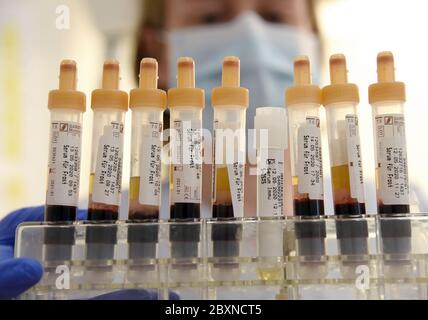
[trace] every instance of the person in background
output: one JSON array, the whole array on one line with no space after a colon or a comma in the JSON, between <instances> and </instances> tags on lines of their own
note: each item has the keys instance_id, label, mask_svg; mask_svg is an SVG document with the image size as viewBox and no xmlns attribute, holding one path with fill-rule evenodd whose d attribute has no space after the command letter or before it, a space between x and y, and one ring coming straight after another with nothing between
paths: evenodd
<instances>
[{"instance_id":1,"label":"person in background","mask_svg":"<svg viewBox=\"0 0 428 320\"><path fill-rule=\"evenodd\" d=\"M314 0L145 0L141 27L138 33L138 39L136 59L136 70L138 70L140 61L143 57L152 57L158 60L160 73L159 86L164 89L175 86L175 63L179 56L190 56L195 59L197 86L206 89L207 98L206 105L210 106L211 89L219 85L221 77L221 65L224 56L235 55L241 58L241 85L250 89L250 106L247 113L247 128L253 128L253 122L256 106L283 106L283 91L293 80L293 60L295 56L303 54L312 58L313 72L316 80L320 53L315 12ZM0 299L13 299L40 281L43 271L42 266L36 260L23 258L13 259L15 230L19 223L27 221L43 221L43 206L17 210L0 221ZM255 215L256 202L255 176L246 175L246 201L245 210L248 215ZM100 297L102 299L156 299L156 297L144 291L121 291L112 295ZM212 129L213 116L211 106L204 109L204 128ZM204 203L209 203L211 195L210 183L203 187ZM211 169L205 165L204 169L208 182L211 177ZM80 219L85 217L86 211L79 211ZM167 112L165 122L169 123ZM179 297L171 295L172 299Z\"/></svg>"},{"instance_id":2,"label":"person in background","mask_svg":"<svg viewBox=\"0 0 428 320\"><path fill-rule=\"evenodd\" d=\"M205 89L206 99L206 107L203 112L203 127L212 131L213 115L210 99L212 89L221 84L221 70L223 58L230 55L238 56L241 61L241 86L248 88L250 93L250 106L247 111L247 129L254 128L255 107L266 106L280 107L284 105L284 90L293 83L293 61L297 55L307 55L311 59L314 82L318 82L320 47L316 18L315 1L311 0L162 0L146 0L143 9L143 18L137 37L137 50L135 62L136 75L138 76L140 60L145 57L153 57L159 61L159 86L166 90L176 85L176 61L181 56L189 56L194 58L196 67L196 86ZM248 174L251 166L247 164L245 180L245 216L256 216L256 176ZM202 191L202 217L211 217L210 206L212 190L212 170L210 165L203 165L204 181ZM285 186L285 204L286 212L292 213L291 184ZM168 217L168 206L163 206L161 216ZM168 112L165 112L164 126L169 127ZM291 173L286 172L286 181L291 181ZM163 202L168 202L168 195L165 191Z\"/></svg>"}]
</instances>

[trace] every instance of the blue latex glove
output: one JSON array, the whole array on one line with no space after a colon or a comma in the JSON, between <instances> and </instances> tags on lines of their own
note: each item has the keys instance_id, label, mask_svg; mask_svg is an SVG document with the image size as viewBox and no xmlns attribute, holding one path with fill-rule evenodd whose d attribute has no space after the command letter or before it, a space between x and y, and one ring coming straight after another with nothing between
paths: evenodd
<instances>
[{"instance_id":1,"label":"blue latex glove","mask_svg":"<svg viewBox=\"0 0 428 320\"><path fill-rule=\"evenodd\" d=\"M0 221L0 299L10 299L15 298L39 282L43 274L43 270L42 266L37 260L28 258L13 258L14 254L15 234L17 226L22 222L43 221L44 215L44 206L38 206L16 210L8 215ZM87 216L87 212L82 210L78 212L78 218L83 219Z\"/></svg>"}]
</instances>

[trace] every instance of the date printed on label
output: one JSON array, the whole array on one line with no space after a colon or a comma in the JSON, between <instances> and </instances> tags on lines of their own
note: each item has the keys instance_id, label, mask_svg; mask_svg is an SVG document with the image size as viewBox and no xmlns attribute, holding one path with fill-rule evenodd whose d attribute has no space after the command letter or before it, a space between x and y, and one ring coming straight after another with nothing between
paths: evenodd
<instances>
[{"instance_id":1,"label":"date printed on label","mask_svg":"<svg viewBox=\"0 0 428 320\"><path fill-rule=\"evenodd\" d=\"M386 115L377 116L375 120L376 130L377 156L379 175L379 189L382 202L387 205L409 205L409 192L408 171L405 127L404 114L384 114Z\"/></svg>"},{"instance_id":2,"label":"date printed on label","mask_svg":"<svg viewBox=\"0 0 428 320\"><path fill-rule=\"evenodd\" d=\"M299 180L298 189L298 193L305 193L309 194L309 198L313 200L323 200L323 180L322 163L321 142L320 121L318 117L306 117L306 122L299 127L298 134L298 176Z\"/></svg>"},{"instance_id":3,"label":"date printed on label","mask_svg":"<svg viewBox=\"0 0 428 320\"><path fill-rule=\"evenodd\" d=\"M173 177L173 181L174 189L172 195L174 202L196 203L200 201L201 197L202 162L202 139L200 125L197 121L190 122L178 121L174 121L174 128L176 131L176 138L172 141Z\"/></svg>"},{"instance_id":4,"label":"date printed on label","mask_svg":"<svg viewBox=\"0 0 428 320\"><path fill-rule=\"evenodd\" d=\"M258 177L258 211L260 216L281 216L283 212L284 180L284 150L280 149L270 149L267 151L268 159L259 159L259 161L263 161L265 165L261 165L261 173Z\"/></svg>"},{"instance_id":5,"label":"date printed on label","mask_svg":"<svg viewBox=\"0 0 428 320\"><path fill-rule=\"evenodd\" d=\"M51 122L51 143L49 155L47 196L46 203L49 205L78 206L80 171L81 145L81 123L60 121L62 122Z\"/></svg>"}]
</instances>

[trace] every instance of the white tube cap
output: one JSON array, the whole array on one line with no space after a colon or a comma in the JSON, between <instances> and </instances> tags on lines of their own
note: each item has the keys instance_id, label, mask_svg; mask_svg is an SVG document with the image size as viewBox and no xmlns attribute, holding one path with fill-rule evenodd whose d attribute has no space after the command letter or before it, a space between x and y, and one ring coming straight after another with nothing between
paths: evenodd
<instances>
[{"instance_id":1,"label":"white tube cap","mask_svg":"<svg viewBox=\"0 0 428 320\"><path fill-rule=\"evenodd\" d=\"M254 123L255 123L256 137L257 149L264 148L288 149L288 119L286 109L282 107L261 107L256 109L256 113ZM268 137L267 145L261 138L261 130L267 130L267 139Z\"/></svg>"}]
</instances>

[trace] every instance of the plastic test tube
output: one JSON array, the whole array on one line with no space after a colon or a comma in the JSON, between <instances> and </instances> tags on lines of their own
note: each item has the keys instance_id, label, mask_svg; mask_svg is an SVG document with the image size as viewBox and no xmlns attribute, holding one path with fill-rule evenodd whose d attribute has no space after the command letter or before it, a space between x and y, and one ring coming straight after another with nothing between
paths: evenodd
<instances>
[{"instance_id":1,"label":"plastic test tube","mask_svg":"<svg viewBox=\"0 0 428 320\"><path fill-rule=\"evenodd\" d=\"M298 216L313 216L324 215L323 185L321 138L319 111L321 103L321 91L319 87L311 84L310 63L308 57L303 56L295 58L294 67L294 85L290 87L286 90L286 104L288 108L289 118L290 144L294 208L294 214Z\"/></svg>"},{"instance_id":2,"label":"plastic test tube","mask_svg":"<svg viewBox=\"0 0 428 320\"><path fill-rule=\"evenodd\" d=\"M166 105L166 92L158 88L158 64L155 59L143 58L140 65L140 73L139 88L131 90L130 97L130 107L132 111L131 167L129 198L129 220L139 222L156 222L159 218L159 214L161 202L161 182L163 115ZM129 225L128 230L129 257L134 259L144 257L156 257L156 245L158 238L158 225L150 224Z\"/></svg>"},{"instance_id":3,"label":"plastic test tube","mask_svg":"<svg viewBox=\"0 0 428 320\"><path fill-rule=\"evenodd\" d=\"M376 167L378 213L383 214L396 213L400 214L409 212L409 190L405 128L404 105L406 99L404 83L395 81L394 59L392 53L388 52L383 52L378 55L377 60L378 83L372 84L369 88L369 101L372 106L376 154L375 152L377 166ZM393 173L398 171L398 175Z\"/></svg>"},{"instance_id":4,"label":"plastic test tube","mask_svg":"<svg viewBox=\"0 0 428 320\"><path fill-rule=\"evenodd\" d=\"M255 129L257 133L257 148L259 173L257 183L257 215L260 217L278 217L283 216L284 202L284 161L285 151L288 147L287 116L286 109L278 107L265 107L256 109L255 124ZM263 130L265 131L267 140L265 146L262 138Z\"/></svg>"},{"instance_id":5,"label":"plastic test tube","mask_svg":"<svg viewBox=\"0 0 428 320\"><path fill-rule=\"evenodd\" d=\"M311 84L310 62L307 56L300 56L294 60L294 85L288 88L285 95L286 104L288 108L291 164L294 206L294 215L305 217L315 217L324 215L323 186L322 157L322 151L319 110L322 101L321 96L321 90L318 86ZM304 222L296 222L296 235L299 245L299 254L304 256L323 255L325 248L324 239L326 235L325 225L324 221L308 221Z\"/></svg>"},{"instance_id":6,"label":"plastic test tube","mask_svg":"<svg viewBox=\"0 0 428 320\"><path fill-rule=\"evenodd\" d=\"M334 207L336 215L354 215L365 214L364 186L359 133L359 128L357 110L359 99L358 86L348 83L347 77L346 61L344 55L333 55L330 59L330 71L331 85L327 86L323 89L323 103L326 107L328 132L330 150L331 172L333 189Z\"/></svg>"},{"instance_id":7,"label":"plastic test tube","mask_svg":"<svg viewBox=\"0 0 428 320\"><path fill-rule=\"evenodd\" d=\"M50 91L48 103L51 117L50 124L50 131L48 177L46 200L45 221L52 223L70 223L76 220L79 196L81 151L82 117L86 107L86 97L84 93L76 91L77 75L76 63L71 60L65 60L61 62L59 80L59 89ZM74 242L74 228L49 227L45 231L45 260L66 260L71 259L71 249Z\"/></svg>"},{"instance_id":8,"label":"plastic test tube","mask_svg":"<svg viewBox=\"0 0 428 320\"><path fill-rule=\"evenodd\" d=\"M178 222L185 222L181 226L177 223L171 225L170 238L173 257L198 257L198 243L200 239L200 229L198 224L186 224L185 221L192 221L200 218L201 191L202 185L202 113L205 98L203 90L195 87L195 65L193 59L188 57L180 57L177 64L177 87L168 90L168 102L170 109L171 146L170 217Z\"/></svg>"},{"instance_id":9,"label":"plastic test tube","mask_svg":"<svg viewBox=\"0 0 428 320\"><path fill-rule=\"evenodd\" d=\"M285 108L275 107L265 107L261 108L257 108L254 122L256 133L258 164L257 187L257 216L271 220L265 221L261 220L259 224L258 233L258 257L270 257L277 258L283 255L283 232L282 223L271 219L282 217L284 213L284 199L285 151L288 147L287 113ZM272 269L271 264L267 264L265 268L259 268L259 273L264 280L270 280L278 277L283 268L278 268Z\"/></svg>"},{"instance_id":10,"label":"plastic test tube","mask_svg":"<svg viewBox=\"0 0 428 320\"><path fill-rule=\"evenodd\" d=\"M391 214L395 216L409 213L409 189L407 155L405 127L404 105L406 98L405 83L395 81L394 57L391 52L381 52L377 57L377 72L378 82L369 86L369 101L372 106L375 143L375 148L378 212L380 214ZM408 253L411 249L411 227L410 220L387 219L381 222L381 231L385 253Z\"/></svg>"},{"instance_id":11,"label":"plastic test tube","mask_svg":"<svg viewBox=\"0 0 428 320\"><path fill-rule=\"evenodd\" d=\"M363 219L346 219L346 217L357 216L365 214L364 186L363 175L357 106L359 102L359 96L358 87L354 84L348 83L346 59L343 54L337 54L330 57L330 74L331 84L322 89L323 103L326 109L330 156L333 196L335 215L344 216L336 221L337 235L340 245L340 253L344 255L356 255L367 254L367 242L368 232L367 221Z\"/></svg>"},{"instance_id":12,"label":"plastic test tube","mask_svg":"<svg viewBox=\"0 0 428 320\"><path fill-rule=\"evenodd\" d=\"M123 135L125 114L128 108L128 97L127 93L119 90L119 63L114 60L107 60L104 64L103 71L102 88L93 91L91 105L94 112L93 123L91 166L89 197L88 220L98 223L109 223L117 220L120 202L122 170L123 143ZM92 226L87 228L86 236L87 248L87 257L97 259L111 259L116 241L116 228L96 227Z\"/></svg>"},{"instance_id":13,"label":"plastic test tube","mask_svg":"<svg viewBox=\"0 0 428 320\"><path fill-rule=\"evenodd\" d=\"M212 94L212 103L214 110L214 158L213 175L214 179L212 217L220 220L244 217L244 186L245 164L245 142L246 112L249 102L249 94L248 89L240 87L240 60L236 57L230 56L224 58L222 73L222 83L221 87L214 88ZM216 223L212 225L212 237L214 249L214 256L221 257L239 255L239 245L241 238L241 225L232 222L230 223Z\"/></svg>"}]
</instances>

